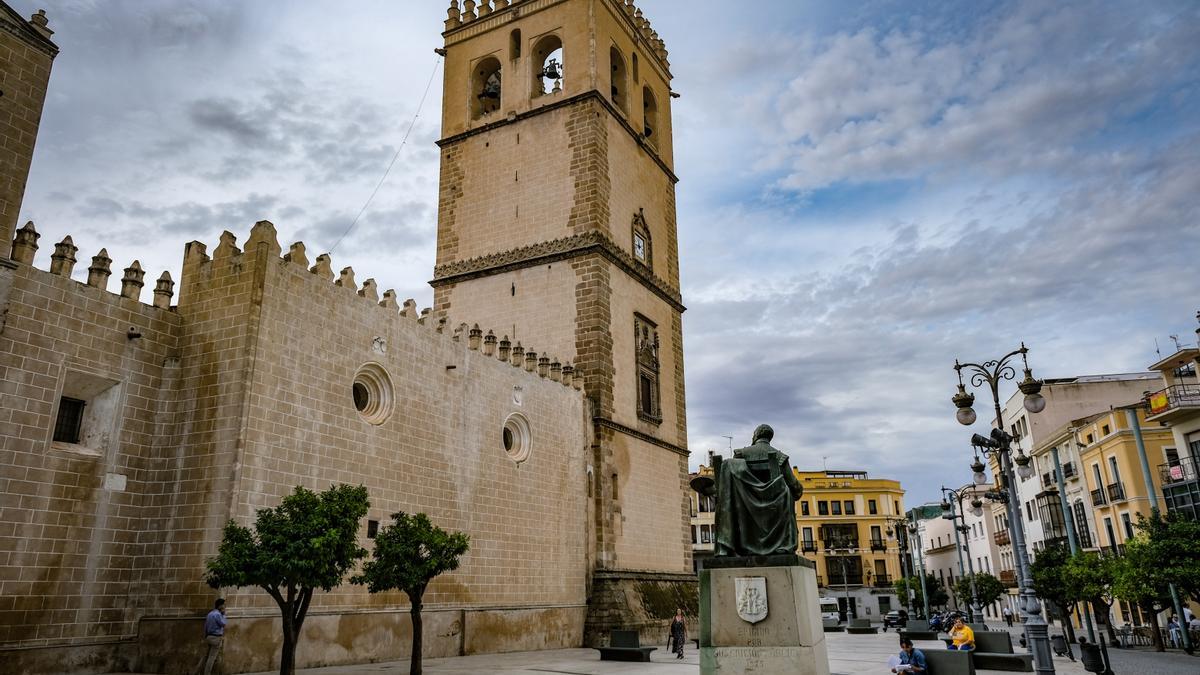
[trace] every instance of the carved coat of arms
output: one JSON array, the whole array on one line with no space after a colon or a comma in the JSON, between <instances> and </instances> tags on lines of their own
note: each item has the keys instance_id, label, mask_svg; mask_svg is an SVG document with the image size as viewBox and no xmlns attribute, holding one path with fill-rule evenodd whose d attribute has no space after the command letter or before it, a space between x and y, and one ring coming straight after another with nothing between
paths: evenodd
<instances>
[{"instance_id":1,"label":"carved coat of arms","mask_svg":"<svg viewBox=\"0 0 1200 675\"><path fill-rule=\"evenodd\" d=\"M737 577L735 581L735 590L738 616L751 624L758 623L767 617L768 609L765 577Z\"/></svg>"}]
</instances>

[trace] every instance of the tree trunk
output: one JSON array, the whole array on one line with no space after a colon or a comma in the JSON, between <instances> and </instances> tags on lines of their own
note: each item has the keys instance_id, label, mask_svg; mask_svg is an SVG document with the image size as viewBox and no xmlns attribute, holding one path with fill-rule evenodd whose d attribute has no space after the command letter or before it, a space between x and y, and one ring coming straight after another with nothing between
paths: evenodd
<instances>
[{"instance_id":1,"label":"tree trunk","mask_svg":"<svg viewBox=\"0 0 1200 675\"><path fill-rule=\"evenodd\" d=\"M1165 647L1162 635L1158 625L1158 614L1153 610L1153 601L1146 601L1139 604L1143 613L1148 619L1150 626L1152 640L1156 652L1165 652Z\"/></svg>"},{"instance_id":2,"label":"tree trunk","mask_svg":"<svg viewBox=\"0 0 1200 675\"><path fill-rule=\"evenodd\" d=\"M1113 623L1110 618L1110 609L1111 605L1105 604L1102 600L1096 599L1091 600L1092 612L1098 623L1102 617L1104 626L1105 626L1110 644L1117 644L1118 640Z\"/></svg>"},{"instance_id":3,"label":"tree trunk","mask_svg":"<svg viewBox=\"0 0 1200 675\"><path fill-rule=\"evenodd\" d=\"M422 604L420 595L410 595L411 607L410 612L412 627L412 633L413 637L410 664L410 675L422 675L422 621L421 612Z\"/></svg>"},{"instance_id":4,"label":"tree trunk","mask_svg":"<svg viewBox=\"0 0 1200 675\"><path fill-rule=\"evenodd\" d=\"M296 639L294 626L292 622L290 608L285 611L282 624L283 642L281 650L280 675L294 675L295 669L295 659Z\"/></svg>"},{"instance_id":5,"label":"tree trunk","mask_svg":"<svg viewBox=\"0 0 1200 675\"><path fill-rule=\"evenodd\" d=\"M1068 645L1076 643L1075 635L1073 623L1073 616L1074 612L1072 607L1072 611L1064 611L1061 617L1061 621L1066 637Z\"/></svg>"}]
</instances>

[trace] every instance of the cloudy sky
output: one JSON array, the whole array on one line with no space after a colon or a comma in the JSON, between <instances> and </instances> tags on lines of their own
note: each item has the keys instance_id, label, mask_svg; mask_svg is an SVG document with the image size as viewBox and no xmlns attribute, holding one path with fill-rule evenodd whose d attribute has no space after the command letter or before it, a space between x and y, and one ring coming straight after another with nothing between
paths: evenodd
<instances>
[{"instance_id":1,"label":"cloudy sky","mask_svg":"<svg viewBox=\"0 0 1200 675\"><path fill-rule=\"evenodd\" d=\"M669 47L679 99L673 102L685 319L689 438L696 464L706 450L746 444L753 425L771 422L779 445L802 467L854 468L901 479L912 503L935 497L937 485L966 482L969 433L953 421L954 359L990 359L1026 341L1035 375L1049 377L1142 370L1174 333L1191 342L1200 296L1200 8L1195 2L1003 2L642 0L641 5ZM434 69L446 4L441 0L361 0L355 3L77 0L9 0L23 15L45 6L60 46L22 217L35 220L46 246L72 233L84 263L104 245L118 267L136 258L154 275L166 268L177 277L184 241L215 242L224 228L245 236L254 220L270 219L286 242L304 239L310 251L334 249L334 264L429 304L435 230L440 70L400 157L357 227L341 239L399 147Z\"/></svg>"}]
</instances>

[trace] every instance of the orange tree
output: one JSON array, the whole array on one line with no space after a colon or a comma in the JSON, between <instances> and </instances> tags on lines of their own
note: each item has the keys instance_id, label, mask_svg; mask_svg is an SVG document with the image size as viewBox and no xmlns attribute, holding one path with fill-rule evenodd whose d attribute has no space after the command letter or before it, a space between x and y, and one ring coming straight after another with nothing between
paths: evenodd
<instances>
[{"instance_id":1,"label":"orange tree","mask_svg":"<svg viewBox=\"0 0 1200 675\"><path fill-rule=\"evenodd\" d=\"M341 584L344 576L367 552L356 543L359 522L367 513L369 502L366 487L342 484L318 494L299 486L276 507L258 510L253 531L231 520L226 525L217 556L207 561L205 580L213 588L259 586L269 594L281 609L283 638L280 666L280 675L294 675L297 642L315 589L319 588L327 592Z\"/></svg>"},{"instance_id":2,"label":"orange tree","mask_svg":"<svg viewBox=\"0 0 1200 675\"><path fill-rule=\"evenodd\" d=\"M377 533L372 559L364 564L362 573L352 579L353 583L366 585L371 593L398 590L404 591L409 598L413 640L410 661L410 675L421 675L423 638L421 610L423 595L431 580L445 572L457 569L460 557L469 549L469 535L459 532L448 532L433 524L425 513L412 515L401 512L392 514L392 524L383 528Z\"/></svg>"}]
</instances>

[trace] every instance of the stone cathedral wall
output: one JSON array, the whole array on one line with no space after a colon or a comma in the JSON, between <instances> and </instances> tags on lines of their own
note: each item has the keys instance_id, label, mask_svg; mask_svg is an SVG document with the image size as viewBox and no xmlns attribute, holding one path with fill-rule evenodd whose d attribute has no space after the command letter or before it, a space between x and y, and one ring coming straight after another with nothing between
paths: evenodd
<instances>
[{"instance_id":1,"label":"stone cathedral wall","mask_svg":"<svg viewBox=\"0 0 1200 675\"><path fill-rule=\"evenodd\" d=\"M477 327L457 326L354 277L348 267L335 276L328 255L309 262L300 243L283 256L272 225L262 221L240 249L229 232L212 252L196 241L187 246L178 304L172 308L162 280L153 306L140 303L141 286L122 282L123 294L71 280L69 269L46 272L32 266L34 251L18 248L0 273L0 298L7 310L0 338L0 366L4 373L0 463L0 660L19 659L19 672L177 672L194 664L199 620L217 593L202 583L203 560L214 554L227 518L250 524L257 508L274 505L297 484L319 491L334 483L364 484L373 502L367 518L386 526L390 513L425 511L438 525L470 533L473 544L460 569L437 580L426 594L426 648L431 656L576 646L582 641L589 567L587 452L591 443L590 410L573 367L530 346L524 352ZM406 657L411 636L406 597L398 593L374 595L349 585L315 596L298 655L303 667ZM231 606L225 672L270 670L278 657L278 608L258 589L222 589ZM67 370L116 387L122 395L109 410L112 430L97 449L49 442ZM363 367L386 373L391 414L368 422L356 409L351 387ZM518 463L503 446L502 429L514 413L528 421L529 455ZM371 548L364 521L361 542Z\"/></svg>"}]
</instances>

